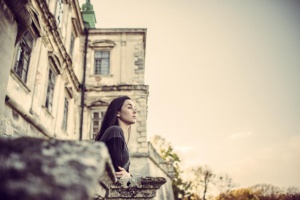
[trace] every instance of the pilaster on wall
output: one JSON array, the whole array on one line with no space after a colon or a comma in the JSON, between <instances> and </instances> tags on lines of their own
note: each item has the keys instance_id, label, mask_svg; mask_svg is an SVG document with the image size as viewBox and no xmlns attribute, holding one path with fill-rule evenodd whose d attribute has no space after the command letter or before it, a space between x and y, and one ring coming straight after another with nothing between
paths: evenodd
<instances>
[{"instance_id":1,"label":"pilaster on wall","mask_svg":"<svg viewBox=\"0 0 300 200\"><path fill-rule=\"evenodd\" d=\"M136 99L137 108L139 108L138 112L137 127L137 135L136 139L137 145L137 152L142 153L146 153L148 152L147 131L146 123L147 115L147 98L140 98Z\"/></svg>"},{"instance_id":2,"label":"pilaster on wall","mask_svg":"<svg viewBox=\"0 0 300 200\"><path fill-rule=\"evenodd\" d=\"M135 45L134 47L135 51L134 50L135 64L135 82L139 83L140 84L144 84L144 80L145 58L144 44L143 40L139 40Z\"/></svg>"}]
</instances>

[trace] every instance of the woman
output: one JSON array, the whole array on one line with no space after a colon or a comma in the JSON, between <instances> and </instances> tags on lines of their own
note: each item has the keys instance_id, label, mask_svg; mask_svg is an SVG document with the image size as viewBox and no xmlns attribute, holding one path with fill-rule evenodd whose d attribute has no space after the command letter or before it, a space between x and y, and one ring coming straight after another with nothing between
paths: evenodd
<instances>
[{"instance_id":1,"label":"woman","mask_svg":"<svg viewBox=\"0 0 300 200\"><path fill-rule=\"evenodd\" d=\"M131 125L136 122L136 115L137 113L136 108L132 100L127 96L122 96L113 100L109 105L106 112L99 132L94 141L101 141L105 143L107 147L111 157L114 168L116 172L115 174L117 178L124 177L130 177L129 168L130 162L129 158L128 145L130 130Z\"/></svg>"}]
</instances>

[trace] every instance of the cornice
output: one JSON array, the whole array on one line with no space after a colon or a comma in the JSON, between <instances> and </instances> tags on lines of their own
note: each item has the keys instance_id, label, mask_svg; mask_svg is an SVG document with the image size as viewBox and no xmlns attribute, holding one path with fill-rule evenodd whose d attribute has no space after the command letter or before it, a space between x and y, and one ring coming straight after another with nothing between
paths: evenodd
<instances>
[{"instance_id":1,"label":"cornice","mask_svg":"<svg viewBox=\"0 0 300 200\"><path fill-rule=\"evenodd\" d=\"M91 34L104 33L112 33L110 34L115 33L142 33L146 34L147 30L146 28L99 28L95 29L89 29L89 33Z\"/></svg>"},{"instance_id":2,"label":"cornice","mask_svg":"<svg viewBox=\"0 0 300 200\"><path fill-rule=\"evenodd\" d=\"M99 91L145 91L143 92L148 93L149 89L149 86L147 85L138 85L124 84L122 85L112 85L94 86L86 86L86 92Z\"/></svg>"}]
</instances>

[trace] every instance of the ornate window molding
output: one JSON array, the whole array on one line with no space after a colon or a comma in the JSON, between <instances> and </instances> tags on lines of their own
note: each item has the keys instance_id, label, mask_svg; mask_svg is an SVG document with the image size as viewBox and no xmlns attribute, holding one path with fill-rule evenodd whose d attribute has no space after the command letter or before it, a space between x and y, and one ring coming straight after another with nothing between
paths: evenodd
<instances>
[{"instance_id":1,"label":"ornate window molding","mask_svg":"<svg viewBox=\"0 0 300 200\"><path fill-rule=\"evenodd\" d=\"M92 42L91 42L89 46L92 50L93 54L93 71L91 72L92 76L111 76L110 72L111 65L110 67L111 59L111 54L112 50L116 45L116 43L114 41L110 40L96 40Z\"/></svg>"},{"instance_id":2,"label":"ornate window molding","mask_svg":"<svg viewBox=\"0 0 300 200\"><path fill-rule=\"evenodd\" d=\"M75 18L72 18L72 22L74 33L75 38L79 36L81 32L81 29L79 20Z\"/></svg>"},{"instance_id":3,"label":"ornate window molding","mask_svg":"<svg viewBox=\"0 0 300 200\"><path fill-rule=\"evenodd\" d=\"M68 83L66 84L65 85L65 95L66 95L68 99L72 99L74 96L74 92L70 84Z\"/></svg>"},{"instance_id":4,"label":"ornate window molding","mask_svg":"<svg viewBox=\"0 0 300 200\"><path fill-rule=\"evenodd\" d=\"M61 74L61 63L59 58L53 51L49 51L48 54L49 62L54 71L57 75L60 74Z\"/></svg>"},{"instance_id":5,"label":"ornate window molding","mask_svg":"<svg viewBox=\"0 0 300 200\"><path fill-rule=\"evenodd\" d=\"M106 48L111 49L115 47L116 45L116 43L114 41L110 40L96 40L92 42L89 46L89 47L93 49Z\"/></svg>"}]
</instances>

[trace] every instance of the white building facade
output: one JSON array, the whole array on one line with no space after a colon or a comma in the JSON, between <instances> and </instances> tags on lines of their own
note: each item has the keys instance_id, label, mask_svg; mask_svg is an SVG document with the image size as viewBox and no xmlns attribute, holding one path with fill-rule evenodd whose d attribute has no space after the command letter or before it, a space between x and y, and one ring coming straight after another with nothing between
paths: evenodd
<instances>
[{"instance_id":1,"label":"white building facade","mask_svg":"<svg viewBox=\"0 0 300 200\"><path fill-rule=\"evenodd\" d=\"M35 1L29 1L26 5L27 10L31 22L22 36L14 40L15 45L11 47L7 46L3 48L10 48L12 56L10 62L6 63L2 68L9 68L7 85L5 92L5 104L2 116L2 126L5 131L4 135L13 137L24 136L51 137L62 139L78 139L78 128L80 107L78 107L80 99L80 83L82 79L82 64L83 57L80 51L80 41L82 37L83 23L78 2L77 1L37 0ZM76 64L72 58L74 57L78 58ZM5 1L1 2L6 5Z\"/></svg>"}]
</instances>

